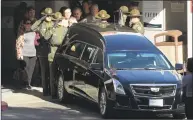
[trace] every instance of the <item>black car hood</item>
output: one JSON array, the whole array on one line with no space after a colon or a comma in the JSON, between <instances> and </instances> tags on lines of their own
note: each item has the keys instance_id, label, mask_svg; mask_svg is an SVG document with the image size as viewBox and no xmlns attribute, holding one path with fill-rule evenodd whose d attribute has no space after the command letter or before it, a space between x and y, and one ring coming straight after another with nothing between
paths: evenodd
<instances>
[{"instance_id":1,"label":"black car hood","mask_svg":"<svg viewBox=\"0 0 193 120\"><path fill-rule=\"evenodd\" d=\"M152 84L156 83L161 84L170 84L168 83L173 84L179 83L181 82L181 78L179 74L177 74L177 72L173 70L167 70L169 71L161 70L117 70L115 75L122 84L123 81L123 83L127 82L126 83L130 82L128 83L133 84L139 83L144 84Z\"/></svg>"}]
</instances>

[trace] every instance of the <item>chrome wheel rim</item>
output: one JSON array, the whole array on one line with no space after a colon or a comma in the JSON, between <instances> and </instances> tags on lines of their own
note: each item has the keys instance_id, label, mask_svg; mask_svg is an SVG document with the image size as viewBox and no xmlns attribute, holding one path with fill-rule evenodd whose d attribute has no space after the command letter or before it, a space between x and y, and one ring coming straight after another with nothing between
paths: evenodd
<instances>
[{"instance_id":1,"label":"chrome wheel rim","mask_svg":"<svg viewBox=\"0 0 193 120\"><path fill-rule=\"evenodd\" d=\"M64 87L63 82L62 76L60 76L58 82L58 98L61 100L63 96Z\"/></svg>"},{"instance_id":2,"label":"chrome wheel rim","mask_svg":"<svg viewBox=\"0 0 193 120\"><path fill-rule=\"evenodd\" d=\"M102 92L100 98L100 111L102 115L104 115L106 111L106 96L104 92Z\"/></svg>"}]
</instances>

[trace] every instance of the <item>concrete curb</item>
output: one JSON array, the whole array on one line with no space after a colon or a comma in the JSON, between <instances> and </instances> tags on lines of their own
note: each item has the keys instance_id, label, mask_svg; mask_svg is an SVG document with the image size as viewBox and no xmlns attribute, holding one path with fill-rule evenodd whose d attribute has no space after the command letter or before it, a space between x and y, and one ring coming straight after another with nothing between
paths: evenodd
<instances>
[{"instance_id":1,"label":"concrete curb","mask_svg":"<svg viewBox=\"0 0 193 120\"><path fill-rule=\"evenodd\" d=\"M1 102L1 111L4 111L8 109L8 104L6 102L2 101Z\"/></svg>"}]
</instances>

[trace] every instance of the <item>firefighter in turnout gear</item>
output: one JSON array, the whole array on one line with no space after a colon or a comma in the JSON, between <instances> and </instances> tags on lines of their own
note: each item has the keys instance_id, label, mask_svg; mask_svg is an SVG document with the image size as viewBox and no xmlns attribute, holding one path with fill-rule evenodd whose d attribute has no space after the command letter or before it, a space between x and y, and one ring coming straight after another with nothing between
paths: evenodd
<instances>
[{"instance_id":1,"label":"firefighter in turnout gear","mask_svg":"<svg viewBox=\"0 0 193 120\"><path fill-rule=\"evenodd\" d=\"M50 50L49 46L48 41L45 37L45 34L48 29L53 27L54 23L53 24L52 18L53 12L51 8L45 8L45 10L41 13L43 16L42 18L38 20L32 25L31 29L34 31L38 32L40 34L40 38L38 42L39 42L39 46L36 47L37 51L37 55L40 65L41 71L41 75L43 91L43 95L46 96L50 95L50 91L49 78L49 67L48 58L48 54L50 51Z\"/></svg>"},{"instance_id":2,"label":"firefighter in turnout gear","mask_svg":"<svg viewBox=\"0 0 193 120\"><path fill-rule=\"evenodd\" d=\"M46 40L49 40L50 48L51 50L49 54L48 53L48 57L50 72L50 85L51 95L53 98L57 96L56 95L54 80L55 66L53 59L54 60L55 53L57 49L62 43L66 34L68 29L67 26L69 25L64 26L63 22L62 24L63 17L61 13L60 12L56 12L53 17L52 20L55 21L54 26L46 30L45 35L46 36L44 36Z\"/></svg>"},{"instance_id":3,"label":"firefighter in turnout gear","mask_svg":"<svg viewBox=\"0 0 193 120\"><path fill-rule=\"evenodd\" d=\"M130 16L129 14L130 18L130 24L129 22L130 27L134 29L135 31L140 33L143 34L144 34L144 27L142 23L141 22L139 17L141 16L139 10L137 9L132 9L130 12Z\"/></svg>"}]
</instances>

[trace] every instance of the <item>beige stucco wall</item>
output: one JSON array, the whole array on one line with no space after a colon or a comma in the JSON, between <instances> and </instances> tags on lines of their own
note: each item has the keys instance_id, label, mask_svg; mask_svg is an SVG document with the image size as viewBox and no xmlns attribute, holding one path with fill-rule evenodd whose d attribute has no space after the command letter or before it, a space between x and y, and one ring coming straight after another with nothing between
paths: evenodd
<instances>
[{"instance_id":1,"label":"beige stucco wall","mask_svg":"<svg viewBox=\"0 0 193 120\"><path fill-rule=\"evenodd\" d=\"M164 54L172 64L174 67L176 63L175 58L175 46L158 46L158 47ZM179 63L183 64L185 59L187 58L185 58L186 56L182 53L187 52L187 47L185 46L180 45L179 47L178 45L178 63Z\"/></svg>"}]
</instances>

